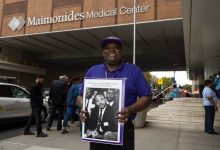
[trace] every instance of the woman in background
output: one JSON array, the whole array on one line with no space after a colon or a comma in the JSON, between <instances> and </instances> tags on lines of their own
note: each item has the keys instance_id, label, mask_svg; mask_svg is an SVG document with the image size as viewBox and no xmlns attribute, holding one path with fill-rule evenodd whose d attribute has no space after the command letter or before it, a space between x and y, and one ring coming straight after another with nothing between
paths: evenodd
<instances>
[{"instance_id":1,"label":"woman in background","mask_svg":"<svg viewBox=\"0 0 220 150\"><path fill-rule=\"evenodd\" d=\"M68 131L66 129L68 122L72 117L75 111L77 110L76 99L78 95L79 87L81 78L80 77L76 77L71 80L68 88L69 88L67 93L66 104L66 111L62 127L61 133L66 134L64 133L68 133Z\"/></svg>"}]
</instances>

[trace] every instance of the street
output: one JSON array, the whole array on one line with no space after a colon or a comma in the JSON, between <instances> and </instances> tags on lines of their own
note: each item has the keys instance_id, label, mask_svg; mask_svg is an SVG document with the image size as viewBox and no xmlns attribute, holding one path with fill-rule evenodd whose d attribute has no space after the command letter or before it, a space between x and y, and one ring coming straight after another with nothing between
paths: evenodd
<instances>
[{"instance_id":1,"label":"street","mask_svg":"<svg viewBox=\"0 0 220 150\"><path fill-rule=\"evenodd\" d=\"M198 149L215 150L219 150L220 146L219 142L220 136L218 135L210 135L205 133L201 131L185 130L173 128L155 127L147 127L140 129L136 129L135 138L135 150L143 150L145 146L150 150L193 150ZM46 132L50 135L46 138L37 138L34 136L26 136L22 135L23 133L23 129L24 125L21 124L20 126L8 128L4 132L1 127L0 136L1 139L0 144L0 149L5 150L70 150L74 149L87 150L89 149L89 143L81 141L79 129L75 123L68 128L69 134L61 134L56 130L55 125L50 132Z\"/></svg>"},{"instance_id":2,"label":"street","mask_svg":"<svg viewBox=\"0 0 220 150\"><path fill-rule=\"evenodd\" d=\"M24 130L26 123L26 121L21 121L23 122L18 122L6 124L4 125L0 125L0 140L9 139L7 138L15 137L21 135L23 135ZM35 131L35 125L32 125L31 129L34 133ZM45 127L47 123L46 122L42 124L43 129L45 129ZM54 124L56 123L55 121Z\"/></svg>"},{"instance_id":3,"label":"street","mask_svg":"<svg viewBox=\"0 0 220 150\"><path fill-rule=\"evenodd\" d=\"M12 123L3 125L0 125L0 140L1 140L17 136L23 134L23 132L26 122L20 122L16 123Z\"/></svg>"}]
</instances>

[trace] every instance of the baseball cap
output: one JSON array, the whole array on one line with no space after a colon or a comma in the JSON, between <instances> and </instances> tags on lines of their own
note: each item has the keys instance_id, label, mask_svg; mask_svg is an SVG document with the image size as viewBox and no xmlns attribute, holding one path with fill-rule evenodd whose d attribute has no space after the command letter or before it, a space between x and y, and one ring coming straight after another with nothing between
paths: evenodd
<instances>
[{"instance_id":1,"label":"baseball cap","mask_svg":"<svg viewBox=\"0 0 220 150\"><path fill-rule=\"evenodd\" d=\"M106 46L110 43L115 43L122 47L122 39L118 37L108 37L106 38L101 41L101 45L103 49L105 46Z\"/></svg>"}]
</instances>

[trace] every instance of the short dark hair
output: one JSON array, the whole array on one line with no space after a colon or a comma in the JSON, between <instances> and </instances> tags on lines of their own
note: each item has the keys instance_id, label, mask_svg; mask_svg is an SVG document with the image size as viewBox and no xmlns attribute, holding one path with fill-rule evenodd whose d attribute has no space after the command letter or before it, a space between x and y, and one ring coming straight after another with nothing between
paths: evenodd
<instances>
[{"instance_id":1,"label":"short dark hair","mask_svg":"<svg viewBox=\"0 0 220 150\"><path fill-rule=\"evenodd\" d=\"M39 74L37 76L36 74L36 79L39 78L45 78L45 75Z\"/></svg>"},{"instance_id":2,"label":"short dark hair","mask_svg":"<svg viewBox=\"0 0 220 150\"><path fill-rule=\"evenodd\" d=\"M212 80L208 79L206 80L205 81L205 85L212 84L213 83Z\"/></svg>"}]
</instances>

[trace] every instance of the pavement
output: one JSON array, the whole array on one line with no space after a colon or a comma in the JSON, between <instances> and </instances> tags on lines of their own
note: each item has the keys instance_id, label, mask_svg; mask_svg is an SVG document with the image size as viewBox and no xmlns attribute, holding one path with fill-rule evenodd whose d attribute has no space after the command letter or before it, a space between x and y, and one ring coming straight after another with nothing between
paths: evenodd
<instances>
[{"instance_id":1,"label":"pavement","mask_svg":"<svg viewBox=\"0 0 220 150\"><path fill-rule=\"evenodd\" d=\"M160 127L148 127L139 129L135 129L135 150L195 150L220 150L220 135L213 135L207 134L201 131L189 130L178 129L174 128ZM48 133L48 137L44 138L38 138L32 135L17 135L13 137L5 139L0 141L0 150L71 150L75 149L80 150L89 150L89 143L87 142L81 141L79 127L75 124L71 124L71 127L68 128L69 134L62 134L57 131L55 127L51 128L52 130L49 132L44 130L45 133ZM220 129L215 130L220 132Z\"/></svg>"}]
</instances>

